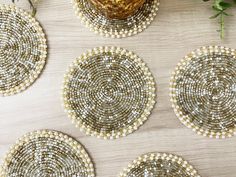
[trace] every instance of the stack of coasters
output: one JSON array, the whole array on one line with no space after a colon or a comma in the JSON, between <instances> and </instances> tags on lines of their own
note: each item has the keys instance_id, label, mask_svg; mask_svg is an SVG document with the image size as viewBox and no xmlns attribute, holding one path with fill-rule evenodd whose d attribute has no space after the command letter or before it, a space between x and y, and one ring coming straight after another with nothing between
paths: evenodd
<instances>
[{"instance_id":1,"label":"stack of coasters","mask_svg":"<svg viewBox=\"0 0 236 177\"><path fill-rule=\"evenodd\" d=\"M143 30L147 28L154 19L154 18L157 14L157 13L159 6L159 0L146 0L144 4L137 11L137 12L123 19L109 18L102 13L98 10L87 0L73 0L74 4L74 8L78 17L80 17L81 21L91 30L101 35L106 37L119 38L131 36L143 31Z\"/></svg>"}]
</instances>

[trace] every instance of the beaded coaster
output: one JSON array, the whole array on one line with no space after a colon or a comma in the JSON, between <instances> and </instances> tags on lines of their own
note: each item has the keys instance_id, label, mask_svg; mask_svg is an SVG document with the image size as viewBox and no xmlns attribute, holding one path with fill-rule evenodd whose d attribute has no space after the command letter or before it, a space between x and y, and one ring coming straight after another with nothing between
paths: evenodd
<instances>
[{"instance_id":1,"label":"beaded coaster","mask_svg":"<svg viewBox=\"0 0 236 177\"><path fill-rule=\"evenodd\" d=\"M74 8L78 17L80 17L81 21L94 32L106 37L119 38L131 36L143 31L143 30L147 28L154 19L157 13L159 6L159 0L146 0L146 1L142 7L133 15L127 18L122 20L114 19L107 19L104 15L99 12L86 0L73 0L74 4Z\"/></svg>"},{"instance_id":2,"label":"beaded coaster","mask_svg":"<svg viewBox=\"0 0 236 177\"><path fill-rule=\"evenodd\" d=\"M118 138L126 135L138 129L138 127L142 125L149 115L155 103L155 86L154 79L148 68L142 60L135 54L124 49L116 47L100 47L89 51L76 60L69 68L67 74L65 75L63 93L64 107L68 115L77 126L91 136L102 137L105 139L109 139Z\"/></svg>"},{"instance_id":3,"label":"beaded coaster","mask_svg":"<svg viewBox=\"0 0 236 177\"><path fill-rule=\"evenodd\" d=\"M46 61L47 49L45 36L38 22L30 14L25 11L14 6L4 5L0 5L0 95L6 96L8 95L12 95L24 90L34 82L37 78L41 72L44 66Z\"/></svg>"},{"instance_id":4,"label":"beaded coaster","mask_svg":"<svg viewBox=\"0 0 236 177\"><path fill-rule=\"evenodd\" d=\"M141 156L135 160L130 164L128 166L119 176L120 177L163 177L200 177L200 176L194 168L186 161L180 157L179 157L175 155L163 153L150 153Z\"/></svg>"},{"instance_id":5,"label":"beaded coaster","mask_svg":"<svg viewBox=\"0 0 236 177\"><path fill-rule=\"evenodd\" d=\"M178 65L172 77L170 89L171 100L176 114L183 124L192 129L199 134L210 137L219 138L231 137L236 131L236 54L235 50L218 46L211 46L207 47L203 47L187 55Z\"/></svg>"},{"instance_id":6,"label":"beaded coaster","mask_svg":"<svg viewBox=\"0 0 236 177\"><path fill-rule=\"evenodd\" d=\"M14 145L6 156L0 172L1 177L54 177L70 177L74 176L87 177L95 177L93 165L87 153L80 143L68 136L64 134L55 131L43 130L27 133L25 136L18 140L16 144Z\"/></svg>"}]
</instances>

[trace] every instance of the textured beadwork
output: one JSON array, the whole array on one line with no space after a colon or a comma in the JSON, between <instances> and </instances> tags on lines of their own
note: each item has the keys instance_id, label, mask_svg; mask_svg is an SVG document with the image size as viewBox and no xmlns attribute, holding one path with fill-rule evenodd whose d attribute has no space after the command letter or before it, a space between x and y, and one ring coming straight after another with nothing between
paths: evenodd
<instances>
[{"instance_id":1,"label":"textured beadwork","mask_svg":"<svg viewBox=\"0 0 236 177\"><path fill-rule=\"evenodd\" d=\"M149 115L155 103L155 86L154 79L148 68L142 60L135 54L119 47L100 47L89 51L73 62L66 73L64 80L63 97L64 107L68 115L77 126L91 136L101 137L105 139L111 139L121 137L133 132L135 130L142 125Z\"/></svg>"},{"instance_id":2,"label":"textured beadwork","mask_svg":"<svg viewBox=\"0 0 236 177\"><path fill-rule=\"evenodd\" d=\"M130 164L128 166L119 176L120 177L200 177L200 176L194 168L186 161L180 157L177 156L172 154L162 153L149 153L139 157Z\"/></svg>"},{"instance_id":3,"label":"textured beadwork","mask_svg":"<svg viewBox=\"0 0 236 177\"><path fill-rule=\"evenodd\" d=\"M120 20L118 19L109 19L107 18L98 11L86 0L73 0L74 4L74 8L76 12L77 15L86 26L96 33L106 37L119 38L131 36L143 31L143 30L147 28L154 19L157 13L159 6L159 0L146 0L143 6L133 15L128 17L128 18Z\"/></svg>"},{"instance_id":4,"label":"textured beadwork","mask_svg":"<svg viewBox=\"0 0 236 177\"><path fill-rule=\"evenodd\" d=\"M86 0L88 1L100 12L105 16L110 19L124 19L132 15L144 4L145 0L118 0L120 1L114 0Z\"/></svg>"},{"instance_id":5,"label":"textured beadwork","mask_svg":"<svg viewBox=\"0 0 236 177\"><path fill-rule=\"evenodd\" d=\"M43 130L32 132L27 134L17 141L17 143L11 148L4 161L0 169L0 176L3 177L94 177L94 170L92 162L84 148L77 141L66 135L55 131Z\"/></svg>"},{"instance_id":6,"label":"textured beadwork","mask_svg":"<svg viewBox=\"0 0 236 177\"><path fill-rule=\"evenodd\" d=\"M46 61L47 49L45 36L38 22L27 12L14 6L6 5L0 5L0 95L5 96L15 94L19 92L24 90L34 82L41 72L44 66Z\"/></svg>"},{"instance_id":7,"label":"textured beadwork","mask_svg":"<svg viewBox=\"0 0 236 177\"><path fill-rule=\"evenodd\" d=\"M183 124L192 129L199 134L210 137L219 138L231 137L236 131L236 53L234 49L217 46L210 46L206 47L203 47L187 55L178 65L172 76L170 90L171 100L176 114Z\"/></svg>"}]
</instances>

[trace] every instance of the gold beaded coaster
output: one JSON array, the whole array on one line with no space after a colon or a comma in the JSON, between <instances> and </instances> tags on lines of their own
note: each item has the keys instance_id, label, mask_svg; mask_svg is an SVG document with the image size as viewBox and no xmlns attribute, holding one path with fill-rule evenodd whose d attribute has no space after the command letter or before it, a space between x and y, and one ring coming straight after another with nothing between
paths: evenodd
<instances>
[{"instance_id":1,"label":"gold beaded coaster","mask_svg":"<svg viewBox=\"0 0 236 177\"><path fill-rule=\"evenodd\" d=\"M15 94L24 90L34 82L37 78L41 72L46 62L47 48L45 36L42 29L36 19L32 17L29 13L21 9L14 6L0 4L0 95L4 96L11 95Z\"/></svg>"},{"instance_id":2,"label":"gold beaded coaster","mask_svg":"<svg viewBox=\"0 0 236 177\"><path fill-rule=\"evenodd\" d=\"M170 89L171 100L176 114L183 124L192 129L199 134L210 137L219 138L232 137L236 131L236 57L236 51L225 47L215 46L209 46L207 47L203 47L187 55L178 65L172 77Z\"/></svg>"},{"instance_id":3,"label":"gold beaded coaster","mask_svg":"<svg viewBox=\"0 0 236 177\"><path fill-rule=\"evenodd\" d=\"M155 103L155 86L154 79L148 68L142 60L135 54L119 47L100 47L89 51L78 58L69 68L64 80L63 97L65 110L75 125L88 134L99 138L110 139L118 138L126 135L138 129L138 127L142 125L149 115Z\"/></svg>"},{"instance_id":4,"label":"gold beaded coaster","mask_svg":"<svg viewBox=\"0 0 236 177\"><path fill-rule=\"evenodd\" d=\"M154 19L157 13L159 6L159 0L146 0L144 4L135 14L130 16L125 19L110 19L106 17L92 6L90 2L87 0L73 0L74 4L74 8L76 12L76 14L87 27L92 31L106 37L119 38L131 36L143 31L143 30L147 28Z\"/></svg>"},{"instance_id":5,"label":"gold beaded coaster","mask_svg":"<svg viewBox=\"0 0 236 177\"><path fill-rule=\"evenodd\" d=\"M25 136L18 140L16 144L11 148L5 159L0 172L0 177L65 177L95 177L94 168L90 158L85 149L81 146L79 142L64 134L55 131L43 130L27 133Z\"/></svg>"},{"instance_id":6,"label":"gold beaded coaster","mask_svg":"<svg viewBox=\"0 0 236 177\"><path fill-rule=\"evenodd\" d=\"M200 177L200 176L194 168L186 161L180 157L179 157L175 155L164 153L149 153L139 157L130 164L128 166L119 176L120 177Z\"/></svg>"}]
</instances>

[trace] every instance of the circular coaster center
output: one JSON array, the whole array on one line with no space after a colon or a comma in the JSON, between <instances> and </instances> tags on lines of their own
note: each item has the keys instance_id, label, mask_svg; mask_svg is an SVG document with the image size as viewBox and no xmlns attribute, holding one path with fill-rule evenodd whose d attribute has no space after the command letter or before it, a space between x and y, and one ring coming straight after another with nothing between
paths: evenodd
<instances>
[{"instance_id":1,"label":"circular coaster center","mask_svg":"<svg viewBox=\"0 0 236 177\"><path fill-rule=\"evenodd\" d=\"M8 68L16 66L14 64L18 58L17 56L18 54L16 50L17 50L17 46L11 45L11 42L9 38L9 41L2 41L0 44L0 63L1 67L5 69L10 69Z\"/></svg>"},{"instance_id":2,"label":"circular coaster center","mask_svg":"<svg viewBox=\"0 0 236 177\"><path fill-rule=\"evenodd\" d=\"M5 38L1 40L0 41L0 56L1 58L5 57L8 52L8 43L6 39ZM3 62L1 59L0 62ZM4 34L3 35L4 37Z\"/></svg>"},{"instance_id":3,"label":"circular coaster center","mask_svg":"<svg viewBox=\"0 0 236 177\"><path fill-rule=\"evenodd\" d=\"M115 90L113 89L111 85L109 85L109 84L101 88L101 92L100 93L102 96L103 101L108 102L106 103L110 103L113 102L116 96L115 94Z\"/></svg>"},{"instance_id":4,"label":"circular coaster center","mask_svg":"<svg viewBox=\"0 0 236 177\"><path fill-rule=\"evenodd\" d=\"M226 99L228 99L229 96L227 90L227 86L224 85L224 80L219 81L217 80L216 80L208 86L208 91L209 95L208 99L210 102L213 101L222 101ZM215 104L218 102L213 103Z\"/></svg>"},{"instance_id":5,"label":"circular coaster center","mask_svg":"<svg viewBox=\"0 0 236 177\"><path fill-rule=\"evenodd\" d=\"M222 92L224 90L220 87L216 87L212 89L212 96L218 98Z\"/></svg>"}]
</instances>

